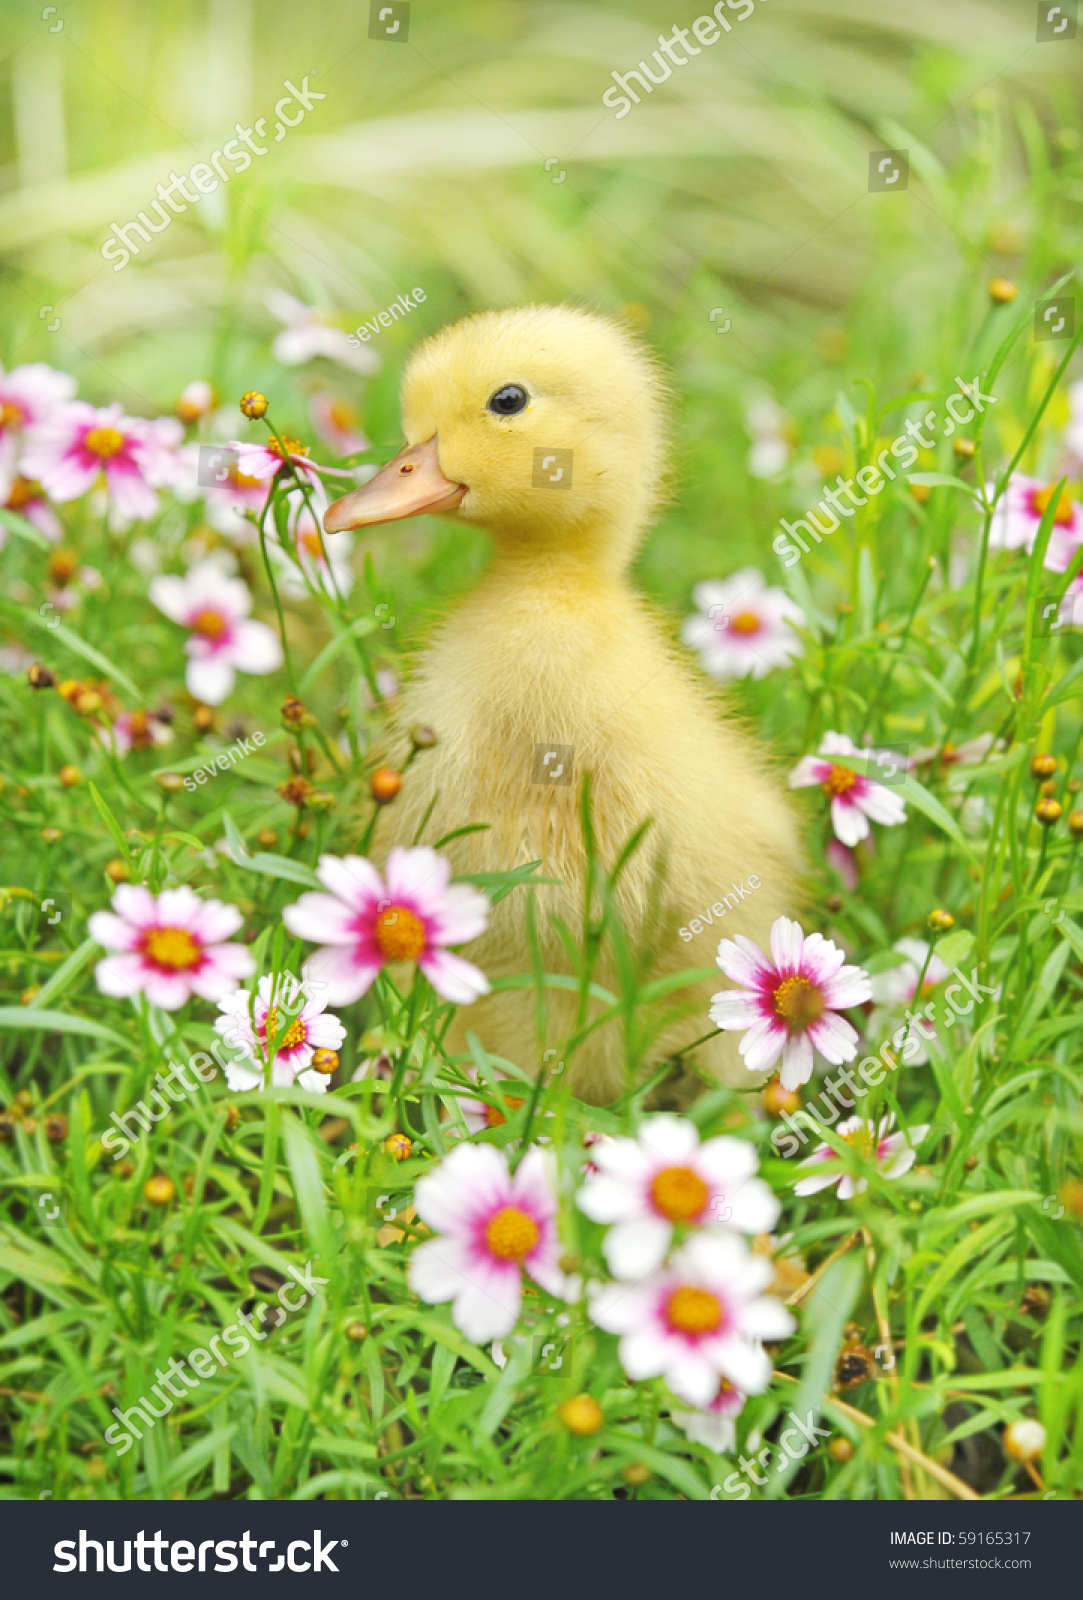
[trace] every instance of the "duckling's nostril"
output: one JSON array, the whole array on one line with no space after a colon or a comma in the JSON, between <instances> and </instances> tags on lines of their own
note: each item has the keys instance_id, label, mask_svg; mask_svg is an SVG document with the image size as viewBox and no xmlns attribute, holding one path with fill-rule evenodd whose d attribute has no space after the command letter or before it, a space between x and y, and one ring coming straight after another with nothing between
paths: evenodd
<instances>
[{"instance_id":1,"label":"duckling's nostril","mask_svg":"<svg viewBox=\"0 0 1083 1600\"><path fill-rule=\"evenodd\" d=\"M416 470L416 463L406 462L401 465L399 470L401 475L411 473Z\"/></svg>"}]
</instances>

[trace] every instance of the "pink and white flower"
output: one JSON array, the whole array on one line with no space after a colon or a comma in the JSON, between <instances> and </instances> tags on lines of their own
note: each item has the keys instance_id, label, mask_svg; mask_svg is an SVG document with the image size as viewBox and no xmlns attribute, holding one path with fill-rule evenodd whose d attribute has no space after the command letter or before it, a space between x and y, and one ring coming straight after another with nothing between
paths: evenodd
<instances>
[{"instance_id":1,"label":"pink and white flower","mask_svg":"<svg viewBox=\"0 0 1083 1600\"><path fill-rule=\"evenodd\" d=\"M185 469L177 448L183 439L183 427L175 418L139 419L126 416L119 401L102 410L80 400L58 408L46 423L32 431L20 468L26 476L39 482L52 500L63 502L78 498L103 478L113 510L125 522L153 517L158 508L157 488L181 484Z\"/></svg>"},{"instance_id":2,"label":"pink and white flower","mask_svg":"<svg viewBox=\"0 0 1083 1600\"><path fill-rule=\"evenodd\" d=\"M950 970L939 956L929 953L930 948L926 941L904 938L895 943L894 950L907 958L903 963L870 977L873 1002L882 1009L874 1012L870 1022L870 1029L874 1037L883 1031L893 1013L914 1005L923 1006L941 983L950 976ZM928 1061L927 1042L936 1030L926 1017L919 1017L908 1025L903 1048L906 1060L914 1065ZM924 971L925 975L918 995L919 980Z\"/></svg>"},{"instance_id":3,"label":"pink and white flower","mask_svg":"<svg viewBox=\"0 0 1083 1600\"><path fill-rule=\"evenodd\" d=\"M163 746L173 742L174 733L169 723L151 713L125 710L120 713L111 724L111 730L98 729L98 741L107 749L115 748L117 755L124 756L133 748L141 751Z\"/></svg>"},{"instance_id":4,"label":"pink and white flower","mask_svg":"<svg viewBox=\"0 0 1083 1600\"><path fill-rule=\"evenodd\" d=\"M234 685L236 671L260 675L274 671L282 664L282 650L277 634L265 624L249 618L253 597L242 579L227 576L217 562L210 559L194 564L184 576L156 576L149 585L150 600L169 618L192 631L185 648L189 658L185 681L191 693L206 704L217 705L227 697Z\"/></svg>"},{"instance_id":5,"label":"pink and white flower","mask_svg":"<svg viewBox=\"0 0 1083 1600\"><path fill-rule=\"evenodd\" d=\"M61 540L63 531L60 521L45 495L41 485L20 475L17 475L6 484L5 509L22 515L50 542L57 543ZM7 529L0 525L0 549L7 539Z\"/></svg>"},{"instance_id":6,"label":"pink and white flower","mask_svg":"<svg viewBox=\"0 0 1083 1600\"><path fill-rule=\"evenodd\" d=\"M265 295L264 302L274 317L285 325L284 331L277 335L272 345L272 354L285 365L301 365L321 355L349 370L363 374L371 373L379 368L379 359L373 351L350 344L346 333L329 322L317 308L308 306L286 291L271 288Z\"/></svg>"},{"instance_id":7,"label":"pink and white flower","mask_svg":"<svg viewBox=\"0 0 1083 1600\"><path fill-rule=\"evenodd\" d=\"M1019 473L1013 473L992 516L989 541L991 548L1015 549L1020 548L1031 550L1042 519L1056 486ZM1077 547L1083 536L1083 505L1068 499L1067 486L1062 493L1054 519L1053 534L1067 535ZM995 492L995 484L986 484L986 495L990 500Z\"/></svg>"},{"instance_id":8,"label":"pink and white flower","mask_svg":"<svg viewBox=\"0 0 1083 1600\"><path fill-rule=\"evenodd\" d=\"M830 800L832 824L837 838L845 845L851 848L868 836L870 819L884 826L897 825L906 821L906 808L903 799L891 789L830 759L834 755L847 756L855 766L876 758L876 752L856 747L848 736L830 731L824 733L818 755L802 757L788 778L791 789L819 785ZM885 758L897 759L892 752L884 752Z\"/></svg>"},{"instance_id":9,"label":"pink and white flower","mask_svg":"<svg viewBox=\"0 0 1083 1600\"><path fill-rule=\"evenodd\" d=\"M670 1419L692 1442L702 1444L717 1454L727 1453L733 1450L736 1440L735 1419L743 1408L747 1396L723 1378L715 1398L707 1407L691 1411L672 1410Z\"/></svg>"},{"instance_id":10,"label":"pink and white flower","mask_svg":"<svg viewBox=\"0 0 1083 1600\"><path fill-rule=\"evenodd\" d=\"M507 1336L515 1326L520 1312L523 1272L551 1294L564 1295L566 1281L558 1266L560 1248L556 1226L557 1206L550 1155L535 1148L528 1151L512 1175L505 1155L493 1146L462 1144L416 1184L415 1203L418 1216L439 1235L415 1248L409 1264L410 1289L430 1303L453 1301L452 1318L461 1331L478 1345Z\"/></svg>"},{"instance_id":11,"label":"pink and white flower","mask_svg":"<svg viewBox=\"0 0 1083 1600\"><path fill-rule=\"evenodd\" d=\"M836 1136L850 1146L865 1160L874 1159L879 1176L888 1179L899 1178L914 1165L917 1150L929 1132L929 1124L913 1126L907 1133L890 1131L894 1124L894 1114L881 1118L878 1128L859 1116L840 1121L835 1130ZM834 1172L829 1174L806 1177L795 1182L795 1192L803 1197L837 1184L837 1198L847 1200L868 1188L867 1179ZM839 1161L840 1157L829 1144L821 1143L797 1170L829 1161Z\"/></svg>"},{"instance_id":12,"label":"pink and white flower","mask_svg":"<svg viewBox=\"0 0 1083 1600\"><path fill-rule=\"evenodd\" d=\"M780 588L767 586L759 570L745 567L724 581L708 581L697 585L692 594L699 613L686 619L681 631L684 643L699 652L706 673L721 681L747 676L757 678L803 654L804 645L792 626L804 626L806 619L802 609Z\"/></svg>"},{"instance_id":13,"label":"pink and white flower","mask_svg":"<svg viewBox=\"0 0 1083 1600\"><path fill-rule=\"evenodd\" d=\"M618 1278L634 1278L654 1270L662 1263L678 1228L724 1226L747 1234L770 1233L781 1208L767 1184L755 1176L758 1160L754 1147L746 1141L724 1136L700 1142L698 1130L690 1119L669 1113L645 1118L636 1138L616 1137L596 1146L591 1157L598 1176L588 1177L577 1194L577 1205L594 1221L610 1225L602 1247L610 1269Z\"/></svg>"},{"instance_id":14,"label":"pink and white flower","mask_svg":"<svg viewBox=\"0 0 1083 1600\"><path fill-rule=\"evenodd\" d=\"M144 886L120 885L112 897L113 912L97 911L88 920L88 932L110 954L95 967L98 990L113 997L133 997L142 991L151 1003L169 1012L178 1009L194 994L211 1002L222 998L256 970L253 955L244 945L228 942L243 924L239 909L217 900L204 901L187 885L153 896Z\"/></svg>"},{"instance_id":15,"label":"pink and white flower","mask_svg":"<svg viewBox=\"0 0 1083 1600\"><path fill-rule=\"evenodd\" d=\"M339 1050L347 1034L341 1020L325 1011L327 1000L306 997L303 985L290 973L261 976L254 997L249 991L235 990L218 1001L218 1010L224 1014L215 1021L215 1030L254 1062L249 1066L238 1060L224 1064L228 1087L239 1092L262 1088L266 1079L260 1063L270 1049L275 1049L270 1081L275 1085L290 1086L296 1081L302 1088L319 1094L327 1091L330 1076L310 1068L316 1049Z\"/></svg>"},{"instance_id":16,"label":"pink and white flower","mask_svg":"<svg viewBox=\"0 0 1083 1600\"><path fill-rule=\"evenodd\" d=\"M753 398L746 404L746 424L752 443L747 460L748 469L752 475L760 479L776 478L788 464L794 448L796 433L792 420L770 395L764 394Z\"/></svg>"},{"instance_id":17,"label":"pink and white flower","mask_svg":"<svg viewBox=\"0 0 1083 1600\"><path fill-rule=\"evenodd\" d=\"M72 399L76 390L76 379L43 363L31 363L13 369L5 374L0 367L0 496L6 500L19 468L19 458L29 431L48 422L59 407Z\"/></svg>"},{"instance_id":18,"label":"pink and white flower","mask_svg":"<svg viewBox=\"0 0 1083 1600\"><path fill-rule=\"evenodd\" d=\"M449 860L428 847L392 848L383 877L371 862L359 856L321 856L316 875L330 893L308 892L282 912L289 933L322 946L306 965L306 973L328 984L328 1004L351 1004L368 991L380 970L388 963L414 962L443 999L467 1005L489 991L488 981L479 969L447 947L462 944L479 936L488 924L489 902L479 890L467 884L452 884Z\"/></svg>"},{"instance_id":19,"label":"pink and white flower","mask_svg":"<svg viewBox=\"0 0 1083 1600\"><path fill-rule=\"evenodd\" d=\"M175 414L182 423L188 425L196 423L213 410L217 404L217 396L214 388L209 381L202 379L194 379L182 389L175 406Z\"/></svg>"},{"instance_id":20,"label":"pink and white flower","mask_svg":"<svg viewBox=\"0 0 1083 1600\"><path fill-rule=\"evenodd\" d=\"M738 1049L749 1071L759 1073L768 1072L781 1057L781 1081L784 1088L793 1091L811 1078L815 1050L831 1065L839 1065L855 1057L858 1037L854 1028L837 1012L866 1003L873 996L868 975L857 965L845 965L845 952L817 932L805 937L798 922L782 917L773 924L770 937L772 960L766 957L755 942L743 936L719 942L717 961L724 974L742 987L713 995L710 1017L723 1030L748 1030Z\"/></svg>"},{"instance_id":21,"label":"pink and white flower","mask_svg":"<svg viewBox=\"0 0 1083 1600\"><path fill-rule=\"evenodd\" d=\"M590 1295L590 1315L599 1326L621 1336L619 1354L626 1373L635 1381L662 1375L674 1393L697 1408L707 1408L717 1397L722 1377L746 1394L762 1393L769 1384L771 1365L760 1341L786 1338L795 1326L791 1313L777 1300L762 1293L773 1277L771 1262L752 1254L740 1236L720 1230L695 1234L682 1245L669 1263L640 1282L604 1284Z\"/></svg>"},{"instance_id":22,"label":"pink and white flower","mask_svg":"<svg viewBox=\"0 0 1083 1600\"><path fill-rule=\"evenodd\" d=\"M297 440L283 434L281 445L271 433L263 444L235 440L227 442L222 448L235 454L236 460L232 470L242 479L255 480L264 486L264 500L269 482L276 474L283 472L287 460L295 468L298 479L306 479L313 485L319 484L319 472L336 470L320 467L309 458L307 448Z\"/></svg>"},{"instance_id":23,"label":"pink and white flower","mask_svg":"<svg viewBox=\"0 0 1083 1600\"><path fill-rule=\"evenodd\" d=\"M825 848L825 858L828 864L836 873L847 891L851 892L857 887L859 876L856 853L836 838L831 838Z\"/></svg>"},{"instance_id":24,"label":"pink and white flower","mask_svg":"<svg viewBox=\"0 0 1083 1600\"><path fill-rule=\"evenodd\" d=\"M356 409L342 398L326 391L317 391L309 398L309 413L314 429L318 435L338 457L347 457L369 449L369 441L361 430L359 416Z\"/></svg>"},{"instance_id":25,"label":"pink and white flower","mask_svg":"<svg viewBox=\"0 0 1083 1600\"><path fill-rule=\"evenodd\" d=\"M919 766L938 761L938 768L945 769L958 765L963 766L981 765L994 747L994 734L984 733L957 745L949 741L941 748L939 744L921 748L913 753L912 764Z\"/></svg>"},{"instance_id":26,"label":"pink and white flower","mask_svg":"<svg viewBox=\"0 0 1083 1600\"><path fill-rule=\"evenodd\" d=\"M267 546L278 568L281 591L293 598L306 598L310 592L307 583L333 597L345 597L353 587L354 577L351 565L352 539L349 533L338 534L330 542L323 534L319 519L328 504L321 489L314 497L315 516L305 503L298 501L289 518L296 560L276 541Z\"/></svg>"}]
</instances>

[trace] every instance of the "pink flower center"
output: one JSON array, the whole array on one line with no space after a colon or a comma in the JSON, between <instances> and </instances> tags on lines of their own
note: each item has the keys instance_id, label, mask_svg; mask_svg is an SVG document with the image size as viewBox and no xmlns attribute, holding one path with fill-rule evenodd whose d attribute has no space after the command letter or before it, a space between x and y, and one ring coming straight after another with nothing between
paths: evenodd
<instances>
[{"instance_id":1,"label":"pink flower center","mask_svg":"<svg viewBox=\"0 0 1083 1600\"><path fill-rule=\"evenodd\" d=\"M670 1294L666 1302L665 1316L670 1328L674 1331L694 1337L714 1333L723 1325L723 1306L718 1297L708 1290L698 1287L682 1286Z\"/></svg>"},{"instance_id":2,"label":"pink flower center","mask_svg":"<svg viewBox=\"0 0 1083 1600\"><path fill-rule=\"evenodd\" d=\"M199 611L193 619L191 625L194 631L203 637L213 641L221 638L228 630L228 622L219 612L211 608L206 608Z\"/></svg>"},{"instance_id":3,"label":"pink flower center","mask_svg":"<svg viewBox=\"0 0 1083 1600\"><path fill-rule=\"evenodd\" d=\"M508 1206L502 1208L493 1215L485 1229L485 1240L491 1252L503 1261L519 1263L535 1248L540 1236L540 1231L534 1219L517 1207Z\"/></svg>"},{"instance_id":4,"label":"pink flower center","mask_svg":"<svg viewBox=\"0 0 1083 1600\"><path fill-rule=\"evenodd\" d=\"M390 906L380 912L376 922L374 937L378 947L388 961L416 960L425 947L427 937L424 924L414 912L404 906Z\"/></svg>"},{"instance_id":5,"label":"pink flower center","mask_svg":"<svg viewBox=\"0 0 1083 1600\"><path fill-rule=\"evenodd\" d=\"M115 428L106 426L90 429L83 438L84 449L104 460L111 459L125 447L125 436Z\"/></svg>"},{"instance_id":6,"label":"pink flower center","mask_svg":"<svg viewBox=\"0 0 1083 1600\"><path fill-rule=\"evenodd\" d=\"M698 1173L688 1166L676 1166L662 1169L654 1178L650 1186L650 1198L656 1210L671 1221L687 1222L698 1218L705 1209L708 1199L708 1187Z\"/></svg>"},{"instance_id":7,"label":"pink flower center","mask_svg":"<svg viewBox=\"0 0 1083 1600\"><path fill-rule=\"evenodd\" d=\"M804 976L796 975L784 979L773 991L772 999L776 1015L784 1021L792 1032L801 1032L820 1018L825 1008L825 1003L821 992Z\"/></svg>"},{"instance_id":8,"label":"pink flower center","mask_svg":"<svg viewBox=\"0 0 1083 1600\"><path fill-rule=\"evenodd\" d=\"M832 764L826 777L822 783L823 791L830 797L837 797L847 794L859 781L856 773L844 767Z\"/></svg>"},{"instance_id":9,"label":"pink flower center","mask_svg":"<svg viewBox=\"0 0 1083 1600\"><path fill-rule=\"evenodd\" d=\"M750 611L743 611L734 616L730 623L729 632L744 636L749 636L761 631L764 624L758 615Z\"/></svg>"},{"instance_id":10,"label":"pink flower center","mask_svg":"<svg viewBox=\"0 0 1083 1600\"><path fill-rule=\"evenodd\" d=\"M161 927L148 930L143 941L143 951L147 958L158 966L171 971L183 971L198 966L202 959L203 947L185 928Z\"/></svg>"}]
</instances>

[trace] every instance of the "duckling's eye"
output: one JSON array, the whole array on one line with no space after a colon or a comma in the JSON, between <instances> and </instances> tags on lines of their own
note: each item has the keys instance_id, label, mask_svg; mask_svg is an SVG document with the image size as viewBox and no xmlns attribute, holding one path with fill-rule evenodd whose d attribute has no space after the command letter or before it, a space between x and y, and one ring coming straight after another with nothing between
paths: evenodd
<instances>
[{"instance_id":1,"label":"duckling's eye","mask_svg":"<svg viewBox=\"0 0 1083 1600\"><path fill-rule=\"evenodd\" d=\"M510 416L519 413L527 406L529 399L527 392L519 385L510 384L502 387L495 392L488 401L488 409L497 415Z\"/></svg>"}]
</instances>

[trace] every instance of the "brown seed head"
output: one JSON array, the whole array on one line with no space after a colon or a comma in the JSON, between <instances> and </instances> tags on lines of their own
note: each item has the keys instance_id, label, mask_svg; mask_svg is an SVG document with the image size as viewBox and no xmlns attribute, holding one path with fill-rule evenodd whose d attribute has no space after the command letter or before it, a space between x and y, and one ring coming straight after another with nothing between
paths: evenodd
<instances>
[{"instance_id":1,"label":"brown seed head","mask_svg":"<svg viewBox=\"0 0 1083 1600\"><path fill-rule=\"evenodd\" d=\"M53 672L40 663L33 663L28 670L27 676L30 686L35 689L46 689L56 687L57 681Z\"/></svg>"},{"instance_id":2,"label":"brown seed head","mask_svg":"<svg viewBox=\"0 0 1083 1600\"><path fill-rule=\"evenodd\" d=\"M69 1127L69 1118L63 1113L53 1112L45 1116L43 1123L44 1132L48 1141L54 1143L61 1143L68 1137Z\"/></svg>"},{"instance_id":3,"label":"brown seed head","mask_svg":"<svg viewBox=\"0 0 1083 1600\"><path fill-rule=\"evenodd\" d=\"M305 806L308 798L314 787L308 779L302 776L296 776L287 780L278 786L278 794L288 803L300 809Z\"/></svg>"},{"instance_id":4,"label":"brown seed head","mask_svg":"<svg viewBox=\"0 0 1083 1600\"><path fill-rule=\"evenodd\" d=\"M291 694L287 696L281 707L281 719L287 729L295 729L304 725L307 715L307 709L303 702L296 696Z\"/></svg>"}]
</instances>

